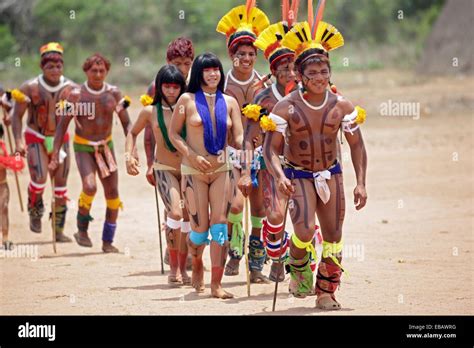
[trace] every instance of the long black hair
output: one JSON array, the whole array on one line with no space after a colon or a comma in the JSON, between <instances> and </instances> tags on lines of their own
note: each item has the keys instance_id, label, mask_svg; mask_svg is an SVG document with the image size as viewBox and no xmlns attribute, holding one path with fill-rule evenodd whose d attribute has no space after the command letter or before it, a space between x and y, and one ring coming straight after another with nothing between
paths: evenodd
<instances>
[{"instance_id":1,"label":"long black hair","mask_svg":"<svg viewBox=\"0 0 474 348\"><path fill-rule=\"evenodd\" d=\"M186 88L186 84L185 79L179 69L175 65L167 64L162 67L157 74L155 81L155 93L152 105L155 105L163 100L169 107L170 105L166 98L162 92L162 85L166 83L172 83L180 85L180 92L178 98L185 92Z\"/></svg>"},{"instance_id":2,"label":"long black hair","mask_svg":"<svg viewBox=\"0 0 474 348\"><path fill-rule=\"evenodd\" d=\"M187 91L191 93L195 93L201 89L201 84L204 84L203 77L203 70L207 68L219 68L220 74L221 75L219 83L217 89L223 93L224 92L225 78L223 69L222 64L219 59L215 54L211 53L205 53L198 56L194 61L191 69L191 73L190 80Z\"/></svg>"},{"instance_id":3,"label":"long black hair","mask_svg":"<svg viewBox=\"0 0 474 348\"><path fill-rule=\"evenodd\" d=\"M0 139L3 139L4 131L3 125L0 124Z\"/></svg>"}]
</instances>

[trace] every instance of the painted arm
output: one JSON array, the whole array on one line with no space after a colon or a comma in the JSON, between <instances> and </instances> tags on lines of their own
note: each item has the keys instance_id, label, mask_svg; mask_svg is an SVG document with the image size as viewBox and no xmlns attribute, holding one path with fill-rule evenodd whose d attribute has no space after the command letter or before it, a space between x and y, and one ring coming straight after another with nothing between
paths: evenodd
<instances>
[{"instance_id":1,"label":"painted arm","mask_svg":"<svg viewBox=\"0 0 474 348\"><path fill-rule=\"evenodd\" d=\"M132 156L132 154L137 154L136 143L137 136L141 133L144 128L150 123L150 118L153 107L151 106L146 106L140 112L137 119L133 125L128 133L126 138L125 149L125 155L127 174L135 176L139 174L139 170L138 167L140 166L138 157Z\"/></svg>"},{"instance_id":2,"label":"painted arm","mask_svg":"<svg viewBox=\"0 0 474 348\"><path fill-rule=\"evenodd\" d=\"M56 126L54 138L53 149L52 157L48 167L53 176L59 166L59 155L61 147L63 144L64 135L66 134L69 125L72 119L78 115L71 113L66 113L60 117L59 122ZM67 104L68 102L75 103L79 101L80 95L79 89L73 89L69 95L65 99ZM67 107L65 104L64 106L66 109ZM75 108L72 109L75 110Z\"/></svg>"},{"instance_id":3,"label":"painted arm","mask_svg":"<svg viewBox=\"0 0 474 348\"><path fill-rule=\"evenodd\" d=\"M154 160L155 156L154 158L156 144L153 132L151 125L147 125L145 128L144 139L144 147L146 155L148 168L150 169L152 167ZM153 98L155 94L155 86L153 82L152 84L150 84L147 90L147 94L151 97ZM152 177L154 178L153 175L152 173ZM147 178L148 180L148 175Z\"/></svg>"},{"instance_id":4,"label":"painted arm","mask_svg":"<svg viewBox=\"0 0 474 348\"><path fill-rule=\"evenodd\" d=\"M275 179L278 189L284 194L288 196L295 191L290 180L285 175L280 160L279 155L284 144L284 135L286 126L283 124L288 122L288 114L287 116L288 105L284 102L279 102L274 108L269 117L276 116L282 120L277 122L277 130L273 131L269 131L266 133L263 147L264 158L267 169Z\"/></svg>"},{"instance_id":5,"label":"painted arm","mask_svg":"<svg viewBox=\"0 0 474 348\"><path fill-rule=\"evenodd\" d=\"M147 164L148 166L152 166L154 161L154 155L156 143L154 138L153 131L151 126L147 126L145 127L144 138L144 147L146 155L147 160Z\"/></svg>"},{"instance_id":6,"label":"painted arm","mask_svg":"<svg viewBox=\"0 0 474 348\"><path fill-rule=\"evenodd\" d=\"M126 137L131 128L132 124L128 113L127 108L123 107L124 108L120 108L120 109L117 113L122 125L124 132L124 134ZM116 101L119 102L121 101L123 97L122 93L118 90L114 93L114 94Z\"/></svg>"},{"instance_id":7,"label":"painted arm","mask_svg":"<svg viewBox=\"0 0 474 348\"><path fill-rule=\"evenodd\" d=\"M255 148L254 143L254 139L260 135L261 129L259 124L260 123L250 119L247 119L247 123L244 136L243 137L243 148L244 160L242 163L242 168L241 175L238 186L246 198L251 192L253 187L251 177L251 162L253 158Z\"/></svg>"},{"instance_id":8,"label":"painted arm","mask_svg":"<svg viewBox=\"0 0 474 348\"><path fill-rule=\"evenodd\" d=\"M366 205L367 197L366 187L367 155L365 146L360 128L359 128L352 132L345 131L344 134L350 148L351 153L351 157L355 172L357 181L357 184L353 192L354 194L354 203L356 207L356 210L360 210ZM344 114L350 113L355 109L350 102L346 102L347 105L343 105L343 110Z\"/></svg>"}]
</instances>

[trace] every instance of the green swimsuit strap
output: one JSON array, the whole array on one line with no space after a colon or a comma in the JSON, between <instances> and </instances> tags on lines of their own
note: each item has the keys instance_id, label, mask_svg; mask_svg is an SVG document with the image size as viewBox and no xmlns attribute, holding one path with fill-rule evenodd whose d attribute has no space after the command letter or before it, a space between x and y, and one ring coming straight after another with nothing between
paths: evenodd
<instances>
[{"instance_id":1,"label":"green swimsuit strap","mask_svg":"<svg viewBox=\"0 0 474 348\"><path fill-rule=\"evenodd\" d=\"M159 127L166 145L167 149L172 152L176 152L177 150L176 149L171 142L168 135L168 131L165 124L162 106L161 102L156 104L157 114L157 119ZM186 129L184 126L181 133L182 138L186 140Z\"/></svg>"}]
</instances>

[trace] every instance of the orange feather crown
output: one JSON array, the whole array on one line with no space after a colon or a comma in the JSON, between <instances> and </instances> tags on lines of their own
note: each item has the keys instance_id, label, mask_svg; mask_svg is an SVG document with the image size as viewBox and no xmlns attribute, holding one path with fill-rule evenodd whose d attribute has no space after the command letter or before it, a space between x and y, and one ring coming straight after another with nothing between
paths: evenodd
<instances>
[{"instance_id":1,"label":"orange feather crown","mask_svg":"<svg viewBox=\"0 0 474 348\"><path fill-rule=\"evenodd\" d=\"M46 44L42 46L41 45L40 52L41 57L42 55L50 52L54 52L58 53L63 54L64 51L63 46L56 42L50 42Z\"/></svg>"}]
</instances>

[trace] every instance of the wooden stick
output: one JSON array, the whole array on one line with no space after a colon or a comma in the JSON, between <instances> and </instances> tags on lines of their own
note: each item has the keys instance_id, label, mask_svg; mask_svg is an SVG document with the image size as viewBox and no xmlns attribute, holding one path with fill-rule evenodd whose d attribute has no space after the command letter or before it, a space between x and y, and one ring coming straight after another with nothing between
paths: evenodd
<instances>
[{"instance_id":1,"label":"wooden stick","mask_svg":"<svg viewBox=\"0 0 474 348\"><path fill-rule=\"evenodd\" d=\"M52 227L53 234L52 238L53 242L53 249L55 254L57 253L56 244L56 209L55 205L56 201L55 194L55 180L53 174L51 175L52 193L52 223L53 229Z\"/></svg>"},{"instance_id":2,"label":"wooden stick","mask_svg":"<svg viewBox=\"0 0 474 348\"><path fill-rule=\"evenodd\" d=\"M244 216L245 221L244 236L244 249L245 259L247 280L247 294L249 298L250 296L250 279L249 260L248 251L247 249L248 243L249 219L249 208L248 197L244 197L245 201L244 202L245 218Z\"/></svg>"},{"instance_id":3,"label":"wooden stick","mask_svg":"<svg viewBox=\"0 0 474 348\"><path fill-rule=\"evenodd\" d=\"M161 222L159 204L158 191L157 187L158 183L158 179L156 173L156 172L153 168L153 172L155 180L155 187L154 185L155 195L156 206L157 212L158 222L159 242L160 252L161 270L161 274L164 274L164 267L163 254L162 245L161 226Z\"/></svg>"}]
</instances>

